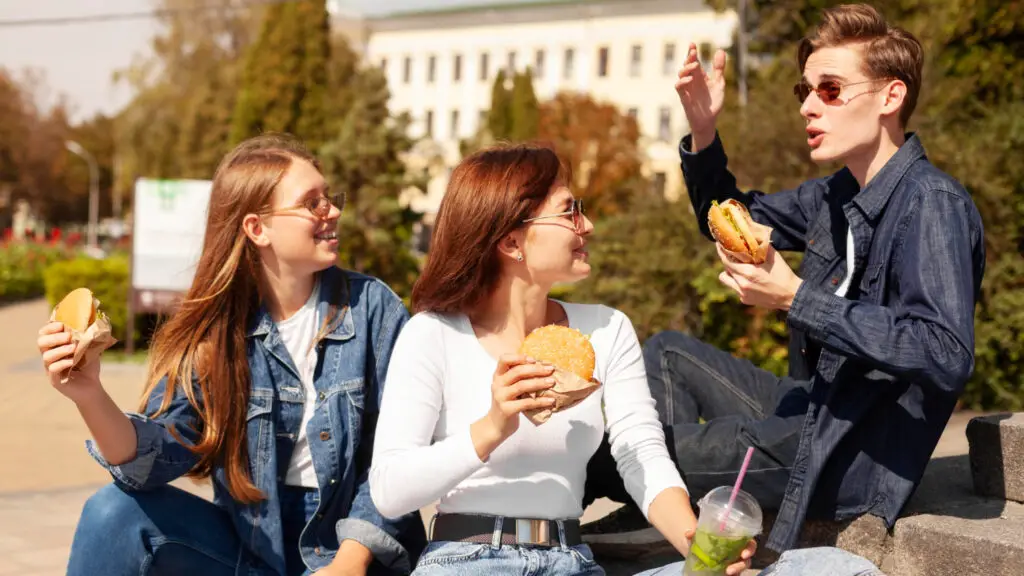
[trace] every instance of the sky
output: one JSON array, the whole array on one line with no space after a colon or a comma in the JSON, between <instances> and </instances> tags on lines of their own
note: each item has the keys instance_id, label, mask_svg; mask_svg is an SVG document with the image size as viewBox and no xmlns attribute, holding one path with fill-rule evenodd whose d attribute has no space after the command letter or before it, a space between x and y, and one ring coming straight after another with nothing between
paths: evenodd
<instances>
[{"instance_id":1,"label":"sky","mask_svg":"<svg viewBox=\"0 0 1024 576\"><path fill-rule=\"evenodd\" d=\"M8 22L29 19L147 12L154 8L156 0L0 0L0 65L19 78L29 69L43 75L45 88L40 96L43 106L50 106L60 95L69 103L73 122L86 119L99 112L111 114L121 109L132 97L126 84L113 82L114 73L129 66L135 58L148 53L150 41L159 28L154 20L145 18L107 22L93 22L58 25L7 25ZM498 2L507 3L511 0L334 0L342 5L343 9L371 15L456 5L479 5ZM197 5L205 0L196 0Z\"/></svg>"}]
</instances>

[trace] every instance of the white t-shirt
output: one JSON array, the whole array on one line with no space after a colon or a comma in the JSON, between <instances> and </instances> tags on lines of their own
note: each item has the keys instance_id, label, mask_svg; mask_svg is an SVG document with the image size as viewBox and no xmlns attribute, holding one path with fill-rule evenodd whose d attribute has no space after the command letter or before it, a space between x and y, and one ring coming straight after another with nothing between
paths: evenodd
<instances>
[{"instance_id":1,"label":"white t-shirt","mask_svg":"<svg viewBox=\"0 0 1024 576\"><path fill-rule=\"evenodd\" d=\"M312 344L319 327L317 309L319 286L317 285L307 301L299 311L289 318L277 323L278 332L298 371L305 395L304 411L285 479L286 485L316 488L318 484L307 439L306 428L314 413L317 397L313 381L314 373L317 362L317 351Z\"/></svg>"},{"instance_id":2,"label":"white t-shirt","mask_svg":"<svg viewBox=\"0 0 1024 576\"><path fill-rule=\"evenodd\" d=\"M852 228L848 226L848 230L846 242L846 251L847 255L846 262L847 273L843 281L836 291L835 294L841 297L845 297L851 283L854 271L855 257L854 250L854 240L852 232Z\"/></svg>"},{"instance_id":3,"label":"white t-shirt","mask_svg":"<svg viewBox=\"0 0 1024 576\"><path fill-rule=\"evenodd\" d=\"M497 361L481 346L466 315L418 314L403 328L393 352L377 425L371 474L371 495L379 510L385 517L396 517L438 500L441 513L469 513L543 519L569 519L581 517L587 463L608 431L613 456L628 491L646 515L651 501L666 488L685 486L666 449L664 435L647 382L640 345L628 317L606 306L562 303L571 326L589 335L596 354L595 378L604 384L578 405L554 415L538 427L521 415L518 430L492 453L487 462L481 462L470 438L470 424L487 414L492 402L490 388Z\"/></svg>"}]
</instances>

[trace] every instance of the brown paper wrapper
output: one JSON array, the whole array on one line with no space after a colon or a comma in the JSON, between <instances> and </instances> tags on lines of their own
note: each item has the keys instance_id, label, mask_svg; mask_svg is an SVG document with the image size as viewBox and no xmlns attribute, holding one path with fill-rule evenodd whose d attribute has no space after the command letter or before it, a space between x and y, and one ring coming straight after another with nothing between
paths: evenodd
<instances>
[{"instance_id":1,"label":"brown paper wrapper","mask_svg":"<svg viewBox=\"0 0 1024 576\"><path fill-rule=\"evenodd\" d=\"M552 414L572 407L581 402L600 387L601 383L595 380L585 380L576 374L571 372L556 368L552 376L555 380L555 385L551 388L532 395L536 397L550 397L555 399L555 403L552 407L527 411L523 413L533 424L539 425L549 420Z\"/></svg>"},{"instance_id":2,"label":"brown paper wrapper","mask_svg":"<svg viewBox=\"0 0 1024 576\"><path fill-rule=\"evenodd\" d=\"M108 317L99 310L99 300L94 300L97 308L96 320L84 331L71 330L71 341L78 344L74 354L72 367L61 377L61 383L65 384L69 380L71 371L79 367L84 366L98 359L103 352L118 341L112 336L111 326ZM50 321L55 321L56 307L51 313Z\"/></svg>"},{"instance_id":3,"label":"brown paper wrapper","mask_svg":"<svg viewBox=\"0 0 1024 576\"><path fill-rule=\"evenodd\" d=\"M752 231L759 237L759 245L765 253L771 243L770 239L773 228L753 222L751 224ZM750 264L761 264L754 262L753 258L747 253L736 252L729 250L722 246L722 250L733 259L739 262Z\"/></svg>"}]
</instances>

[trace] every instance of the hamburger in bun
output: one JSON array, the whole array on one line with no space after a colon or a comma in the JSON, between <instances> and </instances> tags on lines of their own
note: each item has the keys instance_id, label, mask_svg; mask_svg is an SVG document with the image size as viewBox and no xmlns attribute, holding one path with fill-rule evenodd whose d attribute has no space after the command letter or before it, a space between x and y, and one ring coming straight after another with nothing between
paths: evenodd
<instances>
[{"instance_id":1,"label":"hamburger in bun","mask_svg":"<svg viewBox=\"0 0 1024 576\"><path fill-rule=\"evenodd\" d=\"M760 264L765 261L767 238L758 238L754 230L756 225L751 218L747 207L732 198L720 204L714 200L708 215L708 222L711 234L722 247L737 259L747 263Z\"/></svg>"},{"instance_id":2,"label":"hamburger in bun","mask_svg":"<svg viewBox=\"0 0 1024 576\"><path fill-rule=\"evenodd\" d=\"M60 322L73 331L83 332L95 321L97 312L97 302L90 290L86 288L77 288L66 295L56 308L54 312L54 320Z\"/></svg>"},{"instance_id":3,"label":"hamburger in bun","mask_svg":"<svg viewBox=\"0 0 1024 576\"><path fill-rule=\"evenodd\" d=\"M83 287L71 291L59 302L52 312L51 321L61 322L71 334L71 342L77 344L71 369L87 364L100 356L104 350L116 343L116 339L112 336L110 323L106 316L99 308L100 303L89 289ZM63 383L68 381L69 373L62 378Z\"/></svg>"},{"instance_id":4,"label":"hamburger in bun","mask_svg":"<svg viewBox=\"0 0 1024 576\"><path fill-rule=\"evenodd\" d=\"M524 341L519 350L521 354L552 365L555 369L553 376L555 384L552 388L536 393L534 397L549 397L555 399L555 404L548 408L533 410L524 413L534 424L539 425L548 420L552 414L575 406L601 386L593 377L595 366L595 351L588 337L576 329L557 325L550 325L534 329Z\"/></svg>"}]
</instances>

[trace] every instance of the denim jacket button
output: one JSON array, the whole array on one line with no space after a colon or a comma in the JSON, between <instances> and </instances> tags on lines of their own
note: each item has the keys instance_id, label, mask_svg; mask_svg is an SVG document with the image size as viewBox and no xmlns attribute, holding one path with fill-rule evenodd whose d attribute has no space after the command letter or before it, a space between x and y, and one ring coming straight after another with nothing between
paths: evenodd
<instances>
[{"instance_id":1,"label":"denim jacket button","mask_svg":"<svg viewBox=\"0 0 1024 576\"><path fill-rule=\"evenodd\" d=\"M322 431L319 436L322 441L326 441L330 439L330 433L326 431Z\"/></svg>"},{"instance_id":2,"label":"denim jacket button","mask_svg":"<svg viewBox=\"0 0 1024 576\"><path fill-rule=\"evenodd\" d=\"M321 548L318 546L314 548L314 553L319 556L320 554L321 556Z\"/></svg>"},{"instance_id":3,"label":"denim jacket button","mask_svg":"<svg viewBox=\"0 0 1024 576\"><path fill-rule=\"evenodd\" d=\"M839 281L839 278L837 277L833 277L831 280L831 284L834 285L838 285Z\"/></svg>"},{"instance_id":4,"label":"denim jacket button","mask_svg":"<svg viewBox=\"0 0 1024 576\"><path fill-rule=\"evenodd\" d=\"M334 485L336 483L336 479L335 478L331 478L329 481L329 484Z\"/></svg>"},{"instance_id":5,"label":"denim jacket button","mask_svg":"<svg viewBox=\"0 0 1024 576\"><path fill-rule=\"evenodd\" d=\"M815 240L814 239L810 239L808 242L809 245L813 245L815 244Z\"/></svg>"},{"instance_id":6,"label":"denim jacket button","mask_svg":"<svg viewBox=\"0 0 1024 576\"><path fill-rule=\"evenodd\" d=\"M325 400L326 396L326 394L322 391L321 390L318 397L320 401L321 401Z\"/></svg>"}]
</instances>

